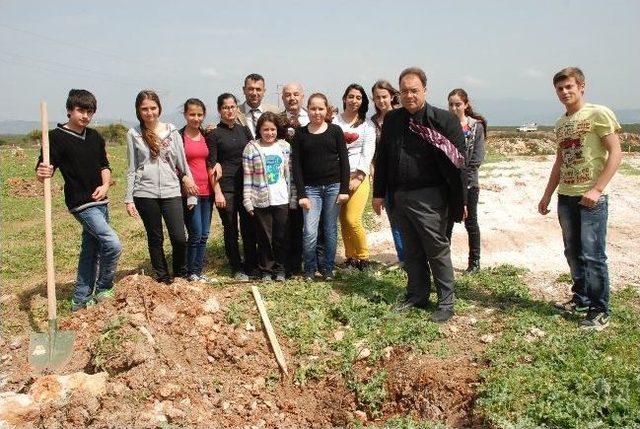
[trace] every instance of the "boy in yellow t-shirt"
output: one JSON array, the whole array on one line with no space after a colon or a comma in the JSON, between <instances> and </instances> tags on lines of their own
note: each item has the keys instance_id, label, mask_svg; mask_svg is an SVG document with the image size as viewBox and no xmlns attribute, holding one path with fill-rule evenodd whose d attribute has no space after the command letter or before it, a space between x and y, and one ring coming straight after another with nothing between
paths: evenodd
<instances>
[{"instance_id":1,"label":"boy in yellow t-shirt","mask_svg":"<svg viewBox=\"0 0 640 429\"><path fill-rule=\"evenodd\" d=\"M581 70L575 67L569 67L560 71L554 76L553 81L557 96L566 109L566 113L556 121L555 129L558 145L556 158L544 193L538 205L538 211L546 216L552 194L558 187L558 216L562 232L566 257L570 268L573 284L573 297L568 302L554 305L558 310L587 316L580 324L582 328L601 330L608 326L610 313L609 302L609 280L605 249L608 211L608 197L604 190L621 163L621 150L618 133L620 127L612 111L604 106L586 103L584 99L585 77Z\"/></svg>"}]
</instances>

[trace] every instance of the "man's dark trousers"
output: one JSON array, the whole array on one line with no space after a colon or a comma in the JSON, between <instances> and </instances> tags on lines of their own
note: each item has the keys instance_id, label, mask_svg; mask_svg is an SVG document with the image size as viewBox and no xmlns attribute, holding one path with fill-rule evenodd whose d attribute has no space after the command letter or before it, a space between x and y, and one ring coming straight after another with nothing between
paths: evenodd
<instances>
[{"instance_id":1,"label":"man's dark trousers","mask_svg":"<svg viewBox=\"0 0 640 429\"><path fill-rule=\"evenodd\" d=\"M401 231L404 242L405 258L405 269L408 275L408 282L406 300L421 306L428 303L430 291L430 272L433 273L434 281L438 295L438 308L453 310L454 298L454 278L450 252L450 244L446 234L446 230L448 219L448 201L446 197L447 187L428 187L409 191L399 190L394 193L394 216Z\"/></svg>"}]
</instances>

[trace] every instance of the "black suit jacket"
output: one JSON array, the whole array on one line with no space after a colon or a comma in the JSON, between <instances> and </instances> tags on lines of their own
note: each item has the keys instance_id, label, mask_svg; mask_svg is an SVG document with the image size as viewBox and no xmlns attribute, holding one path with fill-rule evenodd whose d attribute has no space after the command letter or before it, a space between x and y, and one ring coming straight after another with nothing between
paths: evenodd
<instances>
[{"instance_id":1,"label":"black suit jacket","mask_svg":"<svg viewBox=\"0 0 640 429\"><path fill-rule=\"evenodd\" d=\"M400 148L403 143L405 130L409 127L410 114L405 108L399 108L386 114L382 128L378 152L376 159L373 192L373 198L383 198L389 193L392 199L397 186L395 180L399 162ZM466 188L462 171L453 164L441 150L433 151L439 171L445 179L447 184L449 207L449 214L457 223L462 220L464 208L466 204ZM458 149L461 153L465 154L465 138L459 121L454 115L447 111L427 104L424 115L421 121L423 125L435 130L449 139Z\"/></svg>"}]
</instances>

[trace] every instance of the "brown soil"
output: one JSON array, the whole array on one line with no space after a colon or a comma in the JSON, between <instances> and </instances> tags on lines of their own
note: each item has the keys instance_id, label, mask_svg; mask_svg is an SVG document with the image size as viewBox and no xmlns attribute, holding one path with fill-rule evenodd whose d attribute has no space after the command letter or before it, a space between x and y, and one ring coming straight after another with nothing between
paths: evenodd
<instances>
[{"instance_id":1,"label":"brown soil","mask_svg":"<svg viewBox=\"0 0 640 429\"><path fill-rule=\"evenodd\" d=\"M36 179L35 178L31 179L17 178L16 177L7 179L7 183L9 186L9 193L12 195L22 197L40 197L44 195L44 189L43 184ZM62 192L62 186L56 185L52 185L52 195L58 194Z\"/></svg>"},{"instance_id":2,"label":"brown soil","mask_svg":"<svg viewBox=\"0 0 640 429\"><path fill-rule=\"evenodd\" d=\"M164 421L180 427L264 427L284 428L349 426L358 415L366 415L357 409L356 398L338 373L300 387L280 372L261 327L232 326L226 322L227 305L249 291L246 287L232 286L219 291L178 280L172 286L160 285L147 276L131 275L119 282L115 299L73 314L61 321L59 329L76 331L73 357L59 373L107 371L110 375L107 384L107 393L102 399L74 393L63 402L43 404L32 422L36 427L128 427L153 428ZM388 372L387 390L389 394L380 423L391 415L412 413L415 417L445 420L453 427L468 426L474 395L472 386L477 379L477 368L471 364L472 357L463 355L458 361L417 355L408 350L393 350L393 357L382 358L375 366ZM36 377L26 360L28 339L23 338L17 349L2 341L2 360L0 368L4 374L4 391L26 392ZM295 370L298 357L290 355L287 339L279 336L291 372ZM365 377L374 369L359 362L355 370L358 376Z\"/></svg>"}]
</instances>

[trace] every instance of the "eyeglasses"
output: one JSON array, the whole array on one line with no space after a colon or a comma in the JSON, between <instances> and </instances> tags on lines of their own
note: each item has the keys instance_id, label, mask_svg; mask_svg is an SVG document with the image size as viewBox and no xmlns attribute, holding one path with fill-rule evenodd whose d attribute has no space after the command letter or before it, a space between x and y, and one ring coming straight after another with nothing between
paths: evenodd
<instances>
[{"instance_id":1,"label":"eyeglasses","mask_svg":"<svg viewBox=\"0 0 640 429\"><path fill-rule=\"evenodd\" d=\"M418 89L405 89L400 91L400 93L402 96L413 95L417 95L425 91L421 88Z\"/></svg>"}]
</instances>

